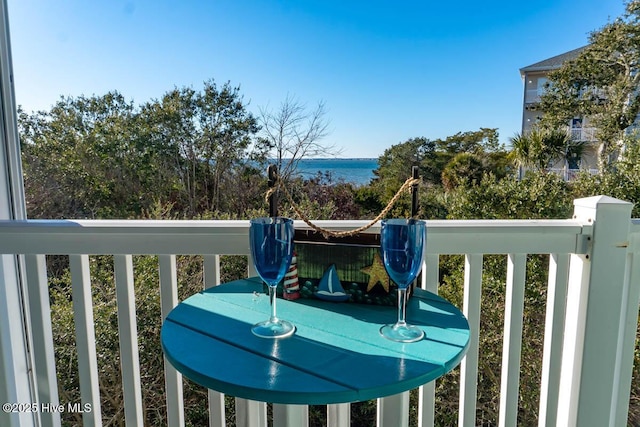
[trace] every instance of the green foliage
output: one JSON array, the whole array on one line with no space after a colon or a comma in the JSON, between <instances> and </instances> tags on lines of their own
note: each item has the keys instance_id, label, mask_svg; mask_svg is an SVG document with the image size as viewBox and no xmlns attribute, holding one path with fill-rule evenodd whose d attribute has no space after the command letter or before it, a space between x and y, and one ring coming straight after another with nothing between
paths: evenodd
<instances>
[{"instance_id":1,"label":"green foliage","mask_svg":"<svg viewBox=\"0 0 640 427\"><path fill-rule=\"evenodd\" d=\"M116 92L101 96L61 99L50 111L27 114L20 111L19 126L22 148L28 213L31 218L122 218L136 217L157 202L168 202L189 217L207 210L221 210L239 213L253 205L266 189L261 174L248 160L254 155L254 137L259 129L256 120L246 109L238 89L226 84L219 88L210 80L200 93L190 88L174 89L160 99L149 102L138 108L125 101L123 96Z\"/></svg>"},{"instance_id":2,"label":"green foliage","mask_svg":"<svg viewBox=\"0 0 640 427\"><path fill-rule=\"evenodd\" d=\"M113 92L100 97L87 98L83 97L62 99L48 112L37 112L30 116L23 112L19 114L27 204L30 217L92 217L124 214L116 206L125 211L138 208L136 197L141 191L140 183L144 178L131 162L139 153L129 152L128 146L134 138L129 125L135 110L120 94ZM114 204L113 200L119 200L119 205Z\"/></svg>"},{"instance_id":3,"label":"green foliage","mask_svg":"<svg viewBox=\"0 0 640 427\"><path fill-rule=\"evenodd\" d=\"M449 219L506 219L567 218L571 215L571 193L567 185L561 178L554 174L531 174L526 175L524 179L506 178L499 181L490 175L485 176L479 185L467 188L459 188L448 196Z\"/></svg>"},{"instance_id":4,"label":"green foliage","mask_svg":"<svg viewBox=\"0 0 640 427\"><path fill-rule=\"evenodd\" d=\"M230 210L229 190L235 187L235 193L244 193L237 186L249 194L255 194L251 190L257 182L251 179L257 175L255 169L253 174L247 174L247 167L242 160L251 158L253 138L259 129L256 118L247 111L238 88L232 88L228 83L218 89L214 82L206 82L203 91L197 92L189 88L175 89L167 93L158 101L153 101L141 106L140 121L149 124L149 134L145 137L155 146L168 146L173 152L171 169L179 181L181 190L176 197L176 202L192 215L207 210Z\"/></svg>"},{"instance_id":5,"label":"green foliage","mask_svg":"<svg viewBox=\"0 0 640 427\"><path fill-rule=\"evenodd\" d=\"M574 153L579 145L571 140L570 135L565 131L557 128L547 129L536 127L528 133L524 134L517 134L510 139L512 148L510 156L517 165L533 169L539 171L544 171L557 161L566 158L569 153Z\"/></svg>"},{"instance_id":6,"label":"green foliage","mask_svg":"<svg viewBox=\"0 0 640 427\"><path fill-rule=\"evenodd\" d=\"M378 192L380 204L385 205L393 196L411 174L411 166L419 166L419 175L426 186L441 186L444 170L455 157L464 153L473 156L473 160L469 157L463 156L451 165L445 177L450 180L457 175L453 168L459 168L458 172L460 176L466 173L472 181L480 176L475 160L480 160L482 172L490 172L499 177L505 176L507 172L507 153L498 142L498 133L496 129L482 128L477 131L461 132L449 137L432 141L422 137L414 138L388 148L378 160L379 167L376 173L377 177L373 181L372 188ZM474 166L468 165L471 169L463 171L462 163L465 158L470 162L474 162ZM404 212L405 208L398 211ZM447 181L453 185L453 181Z\"/></svg>"},{"instance_id":7,"label":"green foliage","mask_svg":"<svg viewBox=\"0 0 640 427\"><path fill-rule=\"evenodd\" d=\"M452 190L460 186L468 187L474 185L481 180L483 173L483 166L480 157L474 154L463 152L456 155L445 167L442 173L442 183L445 190Z\"/></svg>"},{"instance_id":8,"label":"green foliage","mask_svg":"<svg viewBox=\"0 0 640 427\"><path fill-rule=\"evenodd\" d=\"M482 156L488 153L497 153L504 150L498 142L498 134L496 129L482 128L478 131L460 132L444 139L430 140L423 137L409 139L403 143L394 145L385 151L378 161L379 166L378 175L380 180L397 180L398 177L403 178L400 183L404 181L410 172L410 166L415 165L420 166L420 174L425 181L436 184L440 183L440 176L445 165L458 153L472 153Z\"/></svg>"},{"instance_id":9,"label":"green foliage","mask_svg":"<svg viewBox=\"0 0 640 427\"><path fill-rule=\"evenodd\" d=\"M410 139L400 144L395 145L386 150L383 155L379 157L378 162L379 167L377 171L373 186L379 195L379 199L383 205L394 196L397 191L411 174L411 167L416 166L420 167L419 174L422 179L428 182L439 182L442 167L446 164L436 150L436 144L432 141L422 137Z\"/></svg>"},{"instance_id":10,"label":"green foliage","mask_svg":"<svg viewBox=\"0 0 640 427\"><path fill-rule=\"evenodd\" d=\"M419 188L418 198L419 196L419 210L418 217L426 219L446 219L448 214L448 194L444 193L440 187L428 187L424 188Z\"/></svg>"},{"instance_id":11,"label":"green foliage","mask_svg":"<svg viewBox=\"0 0 640 427\"><path fill-rule=\"evenodd\" d=\"M623 141L625 149L617 163L607 172L596 175L592 175L585 173L580 174L576 180L572 182L573 198L588 197L598 195L606 195L634 203L634 207L632 213L632 217L636 218L640 217L640 141L637 135L626 135Z\"/></svg>"},{"instance_id":12,"label":"green foliage","mask_svg":"<svg viewBox=\"0 0 640 427\"><path fill-rule=\"evenodd\" d=\"M379 198L378 192L370 186L361 186L354 189L354 202L360 207L362 219L363 218L371 219L376 217L378 213L384 209L384 205Z\"/></svg>"},{"instance_id":13,"label":"green foliage","mask_svg":"<svg viewBox=\"0 0 640 427\"><path fill-rule=\"evenodd\" d=\"M587 115L597 129L597 137L600 143L599 160L602 167L608 167L611 159L610 155L615 152L625 129L633 124L640 110L640 93L637 89L640 84L640 75L638 67L640 63L640 1L632 0L626 3L626 12L621 16L590 35L590 44L583 49L577 57L549 75L550 86L541 99L542 108L545 112L542 123L553 128L566 125L572 117Z\"/></svg>"}]
</instances>

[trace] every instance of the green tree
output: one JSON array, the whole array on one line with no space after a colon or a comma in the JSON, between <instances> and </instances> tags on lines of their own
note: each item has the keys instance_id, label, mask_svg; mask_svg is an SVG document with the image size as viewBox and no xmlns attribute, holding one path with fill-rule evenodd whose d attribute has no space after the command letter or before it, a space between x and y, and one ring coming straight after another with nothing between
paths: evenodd
<instances>
[{"instance_id":1,"label":"green tree","mask_svg":"<svg viewBox=\"0 0 640 427\"><path fill-rule=\"evenodd\" d=\"M538 171L545 171L554 163L562 159L566 160L568 153L575 152L579 144L571 141L570 136L564 131L558 128L546 129L535 127L530 132L522 134L517 134L510 139L512 149L509 156L516 166L523 168L531 168Z\"/></svg>"},{"instance_id":2,"label":"green tree","mask_svg":"<svg viewBox=\"0 0 640 427\"><path fill-rule=\"evenodd\" d=\"M402 143L394 145L387 149L378 160L379 168L375 171L374 186L378 193L381 200L389 200L406 180L411 174L411 170L412 166L419 166L422 179L427 182L439 182L440 167L436 166L439 162L438 155L435 142L423 137L417 138L412 138Z\"/></svg>"},{"instance_id":3,"label":"green tree","mask_svg":"<svg viewBox=\"0 0 640 427\"><path fill-rule=\"evenodd\" d=\"M137 108L116 91L103 96L63 98L50 110L27 114L21 110L19 119L29 216L53 218L93 218L136 217L158 202L170 204L185 216L192 217L204 211L230 211L238 214L252 206L265 190L264 179L250 161L255 153L260 154L260 143L254 138L259 129L256 119L247 110L238 89L226 84L219 89L213 81L205 82L202 92L189 88L175 89L167 93L159 100L153 100Z\"/></svg>"},{"instance_id":4,"label":"green tree","mask_svg":"<svg viewBox=\"0 0 640 427\"><path fill-rule=\"evenodd\" d=\"M190 216L203 211L226 210L232 208L233 202L241 193L235 185L239 184L248 189L253 187L253 183L247 188L242 178L249 177L245 173L250 166L245 160L252 158L255 149L259 150L259 146L254 145L256 135L259 129L257 120L246 108L238 87L232 87L228 82L219 88L212 80L204 83L204 91L198 92L190 88L175 89L165 94L161 99L149 102L142 107L141 121L149 124L149 139L153 141L151 145L169 148L173 157L164 161L170 161L179 181L181 190L177 201Z\"/></svg>"},{"instance_id":5,"label":"green tree","mask_svg":"<svg viewBox=\"0 0 640 427\"><path fill-rule=\"evenodd\" d=\"M640 75L639 71L640 55L640 0L632 0L626 3L626 9L623 15L590 35L590 44L584 48L576 58L567 62L561 68L549 74L550 86L540 99L544 113L541 124L554 128L564 127L572 117L587 116L597 128L597 137L599 142L598 159L601 170L609 166L620 143L625 130L633 124L640 110Z\"/></svg>"},{"instance_id":6,"label":"green tree","mask_svg":"<svg viewBox=\"0 0 640 427\"><path fill-rule=\"evenodd\" d=\"M141 193L142 171L136 168L139 153L132 147L135 137L132 122L135 107L116 92L111 92L103 96L68 98L61 98L49 112L39 112L29 115L21 111L19 115L19 124L25 173L25 188L29 214L36 217L97 217L124 215L126 211L139 209L137 195Z\"/></svg>"},{"instance_id":7,"label":"green tree","mask_svg":"<svg viewBox=\"0 0 640 427\"><path fill-rule=\"evenodd\" d=\"M637 134L631 134L625 136L623 140L624 146L624 150L616 164L616 167L597 175L593 175L586 173L579 175L577 179L571 183L573 191L573 198L587 197L602 194L635 203L632 213L632 217L636 218L640 217L640 140Z\"/></svg>"},{"instance_id":8,"label":"green tree","mask_svg":"<svg viewBox=\"0 0 640 427\"><path fill-rule=\"evenodd\" d=\"M480 157L472 153L465 153L458 153L445 167L442 173L442 182L445 190L451 190L459 186L469 186L479 182L482 178L484 169Z\"/></svg>"},{"instance_id":9,"label":"green tree","mask_svg":"<svg viewBox=\"0 0 640 427\"><path fill-rule=\"evenodd\" d=\"M555 174L528 174L521 181L512 177L499 180L491 175L486 175L478 185L471 187L460 187L450 194L447 199L449 211L447 219L533 219L568 218L571 213L571 192L568 184Z\"/></svg>"},{"instance_id":10,"label":"green tree","mask_svg":"<svg viewBox=\"0 0 640 427\"><path fill-rule=\"evenodd\" d=\"M455 153L468 152L478 154L482 154L488 152L493 152L501 150L502 148L499 142L499 135L497 129L493 128L481 128L477 131L459 132L442 140L441 139L435 140L439 151L445 153Z\"/></svg>"},{"instance_id":11,"label":"green tree","mask_svg":"<svg viewBox=\"0 0 640 427\"><path fill-rule=\"evenodd\" d=\"M482 167L487 171L494 173L497 177L502 177L506 175L507 171L507 164L506 157L507 153L504 148L499 142L499 135L497 129L493 128L481 128L477 131L459 132L442 140L440 139L436 140L436 150L441 156L442 161L439 165L440 179L447 164L452 161L454 157L461 153L467 153L475 155L482 163Z\"/></svg>"},{"instance_id":12,"label":"green tree","mask_svg":"<svg viewBox=\"0 0 640 427\"><path fill-rule=\"evenodd\" d=\"M423 137L413 138L388 148L378 160L379 167L372 186L379 195L380 202L384 205L397 191L410 175L412 166L418 166L420 176L426 187L442 185L443 172L448 164L460 153L468 153L473 155L481 161L483 171L491 172L498 177L505 176L508 170L507 163L507 153L499 143L497 129L489 128L482 128L477 131L459 132L444 139L431 140Z\"/></svg>"}]
</instances>

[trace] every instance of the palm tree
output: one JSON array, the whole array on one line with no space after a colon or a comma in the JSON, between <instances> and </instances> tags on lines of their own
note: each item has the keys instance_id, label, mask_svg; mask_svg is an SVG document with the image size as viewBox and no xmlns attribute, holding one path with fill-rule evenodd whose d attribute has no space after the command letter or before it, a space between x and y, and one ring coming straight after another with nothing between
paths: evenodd
<instances>
[{"instance_id":1,"label":"palm tree","mask_svg":"<svg viewBox=\"0 0 640 427\"><path fill-rule=\"evenodd\" d=\"M567 132L557 129L542 129L536 127L527 133L521 134L517 133L514 137L510 138L512 149L510 155L518 167L521 175L523 168L530 168L539 171L546 171L552 164L561 159L566 159L569 148L572 144L572 140Z\"/></svg>"},{"instance_id":2,"label":"palm tree","mask_svg":"<svg viewBox=\"0 0 640 427\"><path fill-rule=\"evenodd\" d=\"M522 178L523 170L533 166L533 163L531 153L531 140L527 134L516 133L510 140L512 148L508 156L515 164L518 169L518 178Z\"/></svg>"}]
</instances>

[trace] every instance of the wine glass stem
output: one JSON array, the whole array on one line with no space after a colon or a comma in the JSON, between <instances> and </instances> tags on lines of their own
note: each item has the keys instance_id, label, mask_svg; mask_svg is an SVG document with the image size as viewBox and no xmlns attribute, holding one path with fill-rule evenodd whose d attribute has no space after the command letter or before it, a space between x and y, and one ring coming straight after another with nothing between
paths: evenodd
<instances>
[{"instance_id":1,"label":"wine glass stem","mask_svg":"<svg viewBox=\"0 0 640 427\"><path fill-rule=\"evenodd\" d=\"M277 322L276 311L276 286L269 286L269 296L271 312L270 318L270 322Z\"/></svg>"},{"instance_id":2,"label":"wine glass stem","mask_svg":"<svg viewBox=\"0 0 640 427\"><path fill-rule=\"evenodd\" d=\"M399 288L397 293L398 297L398 320L397 324L400 326L406 325L406 296L407 288Z\"/></svg>"}]
</instances>

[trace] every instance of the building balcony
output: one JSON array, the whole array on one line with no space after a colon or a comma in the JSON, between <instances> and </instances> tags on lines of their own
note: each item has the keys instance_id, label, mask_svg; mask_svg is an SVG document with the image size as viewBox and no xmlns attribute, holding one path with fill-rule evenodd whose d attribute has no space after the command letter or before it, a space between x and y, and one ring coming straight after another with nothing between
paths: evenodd
<instances>
[{"instance_id":1,"label":"building balcony","mask_svg":"<svg viewBox=\"0 0 640 427\"><path fill-rule=\"evenodd\" d=\"M595 175L599 174L599 170L596 168L583 169L561 168L550 168L545 171L556 174L562 177L566 181L571 181L577 178L580 173L588 173L591 175Z\"/></svg>"},{"instance_id":2,"label":"building balcony","mask_svg":"<svg viewBox=\"0 0 640 427\"><path fill-rule=\"evenodd\" d=\"M541 99L541 96L544 92L540 90L536 89L529 89L525 91L525 96L524 100L525 106L529 106L533 107L540 103Z\"/></svg>"},{"instance_id":3,"label":"building balcony","mask_svg":"<svg viewBox=\"0 0 640 427\"><path fill-rule=\"evenodd\" d=\"M607 99L607 95L605 90L597 88L585 88L580 90L580 92L576 94L581 98L586 99L584 98L590 99L597 103L604 103ZM529 89L525 90L525 94L524 101L525 105L535 106L535 105L540 103L541 99L541 96L545 93L545 89L534 88L536 89Z\"/></svg>"},{"instance_id":4,"label":"building balcony","mask_svg":"<svg viewBox=\"0 0 640 427\"><path fill-rule=\"evenodd\" d=\"M587 142L597 142L596 133L597 129L593 127L589 127L577 128L568 127L568 131L572 140L574 141Z\"/></svg>"},{"instance_id":5,"label":"building balcony","mask_svg":"<svg viewBox=\"0 0 640 427\"><path fill-rule=\"evenodd\" d=\"M461 308L471 327L471 344L459 371L457 411L459 426L475 426L480 366L489 358L499 358L499 425L517 425L521 373L529 367L521 365L524 327L523 312L528 288L527 259L540 253L546 258L546 311L544 324L530 326L544 343L540 361L538 425L594 426L627 424L640 292L640 220L630 219L631 204L603 196L576 200L574 218L563 220L504 220L428 221L427 244L421 287L438 293L442 258L456 254L464 273ZM90 261L96 255L111 255L118 318L112 320L117 332L123 391L122 413L126 425L136 426L145 424L141 382L144 375L139 342L132 260L137 255L157 255L161 310L157 315L163 319L178 302L177 256L196 255L202 260L201 288L220 285L220 256L231 255L248 256L248 221L29 220L25 221L0 221L1 289L21 288L25 296L30 360L27 369L18 363L0 378L0 386L10 390L30 387L30 400L14 402L53 406L73 404L93 409L80 414L82 425L103 426L101 408L109 398L101 389L105 380L98 368L94 314L99 308L94 305ZM51 284L48 278L46 256L60 255L69 262L72 287L74 337L77 352L80 402L68 402L57 374L62 367L56 365L55 351L58 344L52 339ZM496 256L506 260L504 317L501 354L484 354L479 350L483 289L483 260ZM165 397L163 411L169 426L185 425L184 379L165 361L163 379L155 383ZM377 425L395 427L409 424L409 392L377 400ZM62 425L60 412L52 411L0 413L1 426ZM235 426L267 426L268 404L235 398ZM412 408L419 426L432 426L440 408L435 397L435 381L419 388L417 408ZM301 405L272 405L273 426L308 426L308 407ZM209 426L225 426L225 396L210 390L204 410L209 412ZM20 335L17 339L7 318L1 317L2 352L6 360L12 348L24 345ZM327 425L350 426L349 404L327 405ZM319 226L343 231L361 226L366 221L319 221ZM33 373L33 384L16 384L25 369ZM296 221L296 228L308 227ZM378 226L367 232L379 232Z\"/></svg>"}]
</instances>

